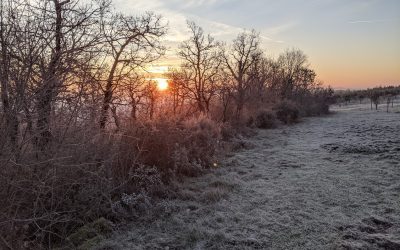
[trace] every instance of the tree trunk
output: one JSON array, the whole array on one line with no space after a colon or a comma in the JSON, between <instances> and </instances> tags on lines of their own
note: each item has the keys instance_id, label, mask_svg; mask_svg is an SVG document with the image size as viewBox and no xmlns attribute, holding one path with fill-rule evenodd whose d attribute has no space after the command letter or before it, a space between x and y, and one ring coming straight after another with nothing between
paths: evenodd
<instances>
[{"instance_id":1,"label":"tree trunk","mask_svg":"<svg viewBox=\"0 0 400 250\"><path fill-rule=\"evenodd\" d=\"M1 50L0 80L1 92L1 98L3 109L5 116L5 129L10 141L11 147L14 152L18 149L17 143L18 133L19 127L19 123L17 117L16 112L12 109L9 97L9 62L10 64L8 53L8 44L5 36L4 35L4 25L3 20L0 20L1 24L0 30L1 30L0 36Z\"/></svg>"},{"instance_id":2,"label":"tree trunk","mask_svg":"<svg viewBox=\"0 0 400 250\"><path fill-rule=\"evenodd\" d=\"M132 121L135 121L137 117L136 115L137 109L137 105L135 101L133 100L131 103L131 117Z\"/></svg>"},{"instance_id":3,"label":"tree trunk","mask_svg":"<svg viewBox=\"0 0 400 250\"><path fill-rule=\"evenodd\" d=\"M50 86L49 86L45 89L41 91L43 92L40 95L40 99L37 105L38 118L37 119L37 128L39 133L36 141L37 145L41 151L44 151L46 148L51 139L50 121L51 111L51 103L53 98L53 94ZM46 80L46 85L50 85L51 83L47 81Z\"/></svg>"},{"instance_id":4,"label":"tree trunk","mask_svg":"<svg viewBox=\"0 0 400 250\"><path fill-rule=\"evenodd\" d=\"M104 93L103 105L102 106L100 117L100 129L104 129L108 118L108 112L109 108L112 98L112 84L108 84L107 82L106 90Z\"/></svg>"},{"instance_id":5,"label":"tree trunk","mask_svg":"<svg viewBox=\"0 0 400 250\"><path fill-rule=\"evenodd\" d=\"M387 100L387 113L389 113L389 108L391 100L389 97Z\"/></svg>"},{"instance_id":6,"label":"tree trunk","mask_svg":"<svg viewBox=\"0 0 400 250\"><path fill-rule=\"evenodd\" d=\"M198 98L197 101L198 110L203 114L207 113L206 112L206 110L202 101L201 98Z\"/></svg>"},{"instance_id":7,"label":"tree trunk","mask_svg":"<svg viewBox=\"0 0 400 250\"><path fill-rule=\"evenodd\" d=\"M119 118L117 114L117 109L114 105L111 109L114 120L117 130L118 132L120 129L120 123Z\"/></svg>"},{"instance_id":8,"label":"tree trunk","mask_svg":"<svg viewBox=\"0 0 400 250\"><path fill-rule=\"evenodd\" d=\"M222 121L224 124L227 120L227 105L223 104L223 114Z\"/></svg>"},{"instance_id":9,"label":"tree trunk","mask_svg":"<svg viewBox=\"0 0 400 250\"><path fill-rule=\"evenodd\" d=\"M108 112L110 105L112 101L113 93L113 87L114 75L118 65L119 59L123 51L128 44L129 44L130 40L128 39L121 47L114 59L114 61L111 69L108 76L106 86L104 93L103 105L102 106L100 117L100 129L104 130L108 119Z\"/></svg>"},{"instance_id":10,"label":"tree trunk","mask_svg":"<svg viewBox=\"0 0 400 250\"><path fill-rule=\"evenodd\" d=\"M152 100L151 99L150 108L149 117L151 121L153 119L154 111L154 102L156 101Z\"/></svg>"},{"instance_id":11,"label":"tree trunk","mask_svg":"<svg viewBox=\"0 0 400 250\"><path fill-rule=\"evenodd\" d=\"M62 24L62 6L70 1L68 0L61 3L59 0L53 0L55 7L56 16L55 25L55 47L52 53L51 58L46 75L44 78L43 85L39 93L39 101L37 107L38 116L37 121L37 126L39 133L37 140L37 144L40 150L44 151L51 139L50 120L52 105L52 101L55 94L55 89L59 86L57 74L57 69L59 65L61 57Z\"/></svg>"},{"instance_id":12,"label":"tree trunk","mask_svg":"<svg viewBox=\"0 0 400 250\"><path fill-rule=\"evenodd\" d=\"M237 100L236 115L239 118L240 117L244 106L244 91L243 89L239 89Z\"/></svg>"}]
</instances>

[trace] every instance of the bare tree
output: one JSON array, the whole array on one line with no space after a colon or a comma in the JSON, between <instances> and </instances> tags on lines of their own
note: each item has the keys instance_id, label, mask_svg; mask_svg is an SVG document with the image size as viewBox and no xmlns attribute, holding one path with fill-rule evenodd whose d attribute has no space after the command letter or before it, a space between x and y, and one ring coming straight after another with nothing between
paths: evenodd
<instances>
[{"instance_id":1,"label":"bare tree","mask_svg":"<svg viewBox=\"0 0 400 250\"><path fill-rule=\"evenodd\" d=\"M179 111L181 114L185 103L189 97L189 92L187 88L186 87L185 80L181 71L174 69L167 75L169 79L169 92L172 100L172 112L175 116Z\"/></svg>"},{"instance_id":2,"label":"bare tree","mask_svg":"<svg viewBox=\"0 0 400 250\"><path fill-rule=\"evenodd\" d=\"M249 72L253 64L255 64L260 56L263 54L259 47L259 35L253 29L252 33L244 32L238 35L238 37L234 40L232 45L227 52L224 48L221 54L225 65L234 81L235 81L234 88L235 93L234 94L235 99L237 108L237 115L240 115L245 103L247 96L247 92L249 88L250 81Z\"/></svg>"},{"instance_id":3,"label":"bare tree","mask_svg":"<svg viewBox=\"0 0 400 250\"><path fill-rule=\"evenodd\" d=\"M227 122L228 120L228 116L229 106L230 106L233 95L233 86L232 79L226 72L221 75L222 76L219 83L218 90L218 95L220 102L221 107L222 105L222 122Z\"/></svg>"},{"instance_id":4,"label":"bare tree","mask_svg":"<svg viewBox=\"0 0 400 250\"><path fill-rule=\"evenodd\" d=\"M10 81L9 76L10 60L10 50L9 45L13 43L13 38L10 34L13 28L10 21L8 20L12 20L13 13L12 12L12 6L1 1L0 6L0 69L1 99L3 111L5 115L5 127L6 133L9 137L11 144L15 147L17 136L18 129L18 125L16 115L11 106L10 99Z\"/></svg>"},{"instance_id":5,"label":"bare tree","mask_svg":"<svg viewBox=\"0 0 400 250\"><path fill-rule=\"evenodd\" d=\"M271 87L274 80L276 76L275 71L276 63L272 60L268 58L264 57L258 57L255 61L251 67L249 73L249 94L255 105L263 104L266 100L265 99L269 87Z\"/></svg>"},{"instance_id":6,"label":"bare tree","mask_svg":"<svg viewBox=\"0 0 400 250\"><path fill-rule=\"evenodd\" d=\"M38 147L43 150L51 139L50 119L53 103L62 89L66 87L67 79L72 79L81 66L90 59L101 41L101 37L99 36L98 21L100 17L108 7L108 2L104 1L100 1L100 6L94 0L86 4L81 4L75 0L52 0L38 3L32 8L38 19L37 31L32 39L41 40L41 52L37 64L40 81L37 82L36 99L37 123L36 125L39 132L37 140Z\"/></svg>"},{"instance_id":7,"label":"bare tree","mask_svg":"<svg viewBox=\"0 0 400 250\"><path fill-rule=\"evenodd\" d=\"M147 113L149 117L150 121L151 120L154 118L154 114L155 114L157 100L159 99L159 92L157 88L157 84L153 81L151 81L151 80L147 82L144 92L144 96L147 100Z\"/></svg>"},{"instance_id":8,"label":"bare tree","mask_svg":"<svg viewBox=\"0 0 400 250\"><path fill-rule=\"evenodd\" d=\"M166 27L162 22L161 17L151 13L147 13L138 17L119 14L110 16L104 21L102 30L106 40L106 46L105 63L103 66L107 68L107 73L105 81L105 85L103 89L104 95L100 117L100 128L104 129L107 121L109 108L113 98L113 92L118 86L119 81L138 67L143 67L148 63L157 59L163 54L165 49L160 43L160 39L166 32ZM110 66L107 62L111 62Z\"/></svg>"},{"instance_id":9,"label":"bare tree","mask_svg":"<svg viewBox=\"0 0 400 250\"><path fill-rule=\"evenodd\" d=\"M1 3L1 30L2 72L4 76L2 83L2 95L3 109L6 110L8 127L13 130L8 134L13 137L14 145L19 131L19 122L17 116L22 109L25 115L24 119L27 123L27 130L32 131L33 125L32 119L34 108L37 116L36 125L38 132L36 137L38 146L43 149L50 139L51 135L50 128L50 117L53 104L61 90L65 85L64 78L69 74L73 74L74 68L78 68L76 65L81 63L81 55L86 53L95 40L93 34L90 30L102 11L106 6L106 1L100 5L89 3L85 5L81 5L76 1L67 0L62 2L57 0L49 1L27 1L9 0ZM35 104L35 108L30 107Z\"/></svg>"},{"instance_id":10,"label":"bare tree","mask_svg":"<svg viewBox=\"0 0 400 250\"><path fill-rule=\"evenodd\" d=\"M387 105L387 113L389 113L389 108L390 104L392 101L392 96L391 95L387 95L386 97Z\"/></svg>"},{"instance_id":11,"label":"bare tree","mask_svg":"<svg viewBox=\"0 0 400 250\"><path fill-rule=\"evenodd\" d=\"M118 94L119 98L122 99L122 103L129 105L130 109L130 119L133 121L137 120L138 112L141 105L143 105L143 100L145 96L146 86L147 88L145 76L134 73L125 79L123 83L121 84L121 88L117 89L119 93Z\"/></svg>"},{"instance_id":12,"label":"bare tree","mask_svg":"<svg viewBox=\"0 0 400 250\"><path fill-rule=\"evenodd\" d=\"M372 108L372 102L375 106L376 110L378 110L378 107L381 94L380 95L379 90L372 90L370 93L370 97L369 95L371 102L371 110Z\"/></svg>"},{"instance_id":13,"label":"bare tree","mask_svg":"<svg viewBox=\"0 0 400 250\"><path fill-rule=\"evenodd\" d=\"M282 83L280 92L281 98L291 98L295 97L294 93L300 94L301 91L306 91L313 84L316 75L314 71L309 68L307 57L301 50L291 49L292 50L287 50L279 56L278 61L279 66L282 71Z\"/></svg>"},{"instance_id":14,"label":"bare tree","mask_svg":"<svg viewBox=\"0 0 400 250\"><path fill-rule=\"evenodd\" d=\"M180 72L182 80L183 87L187 89L190 95L191 99L195 100L198 110L203 113L208 113L210 109L210 104L212 99L216 93L216 86L221 63L217 52L218 44L211 35L205 35L203 29L193 22L188 22L188 28L190 29L191 35L190 39L181 43L178 55L183 61Z\"/></svg>"}]
</instances>

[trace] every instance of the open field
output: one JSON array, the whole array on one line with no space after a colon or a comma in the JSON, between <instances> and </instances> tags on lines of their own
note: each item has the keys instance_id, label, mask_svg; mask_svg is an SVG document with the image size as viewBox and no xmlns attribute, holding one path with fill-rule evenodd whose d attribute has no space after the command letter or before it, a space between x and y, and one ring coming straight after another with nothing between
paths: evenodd
<instances>
[{"instance_id":1,"label":"open field","mask_svg":"<svg viewBox=\"0 0 400 250\"><path fill-rule=\"evenodd\" d=\"M296 125L270 130L259 130L258 135L244 141L246 149L234 153L224 161L221 167L202 177L189 179L180 185L175 198L166 200L158 205L157 219L150 223L147 219L122 231L99 247L143 249L316 249L400 249L400 106L395 107L392 113L386 113L383 108L379 111L370 111L367 105L353 105L344 107L335 107L333 115L317 118L309 118Z\"/></svg>"}]
</instances>

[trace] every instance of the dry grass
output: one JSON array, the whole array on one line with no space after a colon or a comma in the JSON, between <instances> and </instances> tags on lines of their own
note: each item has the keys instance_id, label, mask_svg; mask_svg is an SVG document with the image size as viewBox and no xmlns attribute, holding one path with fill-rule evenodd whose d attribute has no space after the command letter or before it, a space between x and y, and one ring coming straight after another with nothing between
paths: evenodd
<instances>
[{"instance_id":1,"label":"dry grass","mask_svg":"<svg viewBox=\"0 0 400 250\"><path fill-rule=\"evenodd\" d=\"M89 131L68 137L66 142L53 145L53 153L46 158L36 159L33 154L27 155L17 163L2 158L0 198L3 202L1 207L0 224L2 244L14 248L20 248L24 245L39 249L43 246L51 248L65 240L70 234L89 223L101 217L115 221L141 214L152 207L152 196L165 196L168 191L163 186L181 175L197 176L206 168L211 167L219 145L220 129L218 124L205 117L180 122L169 120L158 120L126 127L121 133L111 135L105 134L95 134Z\"/></svg>"}]
</instances>

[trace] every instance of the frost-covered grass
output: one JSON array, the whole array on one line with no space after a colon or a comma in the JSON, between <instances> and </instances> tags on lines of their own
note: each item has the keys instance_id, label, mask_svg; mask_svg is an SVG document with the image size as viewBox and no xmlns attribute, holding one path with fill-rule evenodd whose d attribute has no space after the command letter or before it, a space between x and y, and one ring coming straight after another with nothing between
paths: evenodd
<instances>
[{"instance_id":1,"label":"frost-covered grass","mask_svg":"<svg viewBox=\"0 0 400 250\"><path fill-rule=\"evenodd\" d=\"M256 136L245 140L246 145L252 145L241 151L234 153L215 169L203 176L187 179L180 183L174 183L175 187L168 198L158 202L154 211L115 233L113 237L101 243L97 248L128 249L394 249L400 249L400 107L399 103L389 114L383 106L378 111L370 110L367 104L333 108L335 114L323 117L305 119L302 123L270 130L260 130Z\"/></svg>"}]
</instances>

